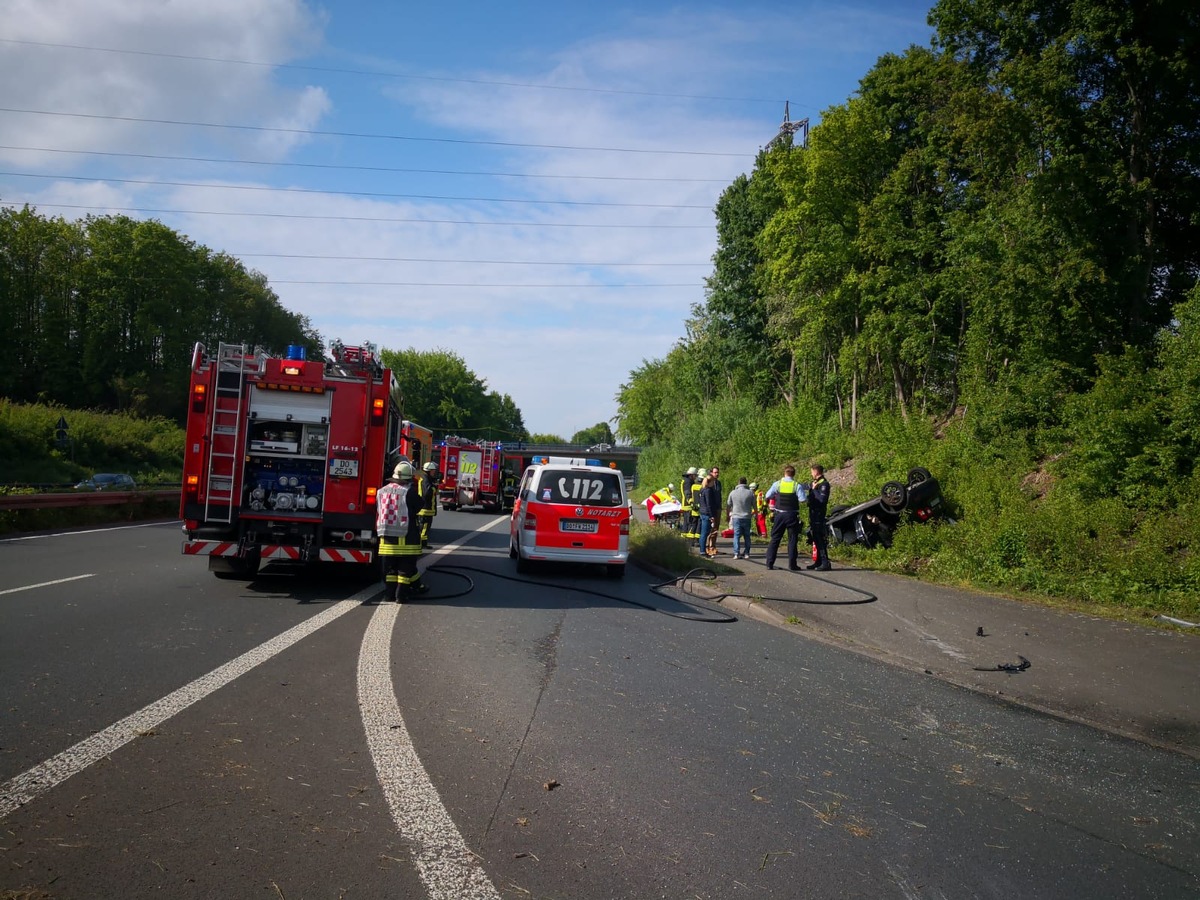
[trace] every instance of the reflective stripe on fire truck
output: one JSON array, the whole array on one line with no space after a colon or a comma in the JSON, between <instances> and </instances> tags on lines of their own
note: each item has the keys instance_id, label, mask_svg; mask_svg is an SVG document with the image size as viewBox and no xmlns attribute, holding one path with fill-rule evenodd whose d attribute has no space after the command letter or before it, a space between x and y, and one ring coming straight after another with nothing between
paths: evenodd
<instances>
[{"instance_id":1,"label":"reflective stripe on fire truck","mask_svg":"<svg viewBox=\"0 0 1200 900\"><path fill-rule=\"evenodd\" d=\"M185 541L183 547L183 554L190 555L233 556L237 554L237 542L199 541Z\"/></svg>"},{"instance_id":2,"label":"reflective stripe on fire truck","mask_svg":"<svg viewBox=\"0 0 1200 900\"><path fill-rule=\"evenodd\" d=\"M356 563L370 563L373 558L373 554L369 551L352 550L330 549L323 549L319 552L321 561Z\"/></svg>"},{"instance_id":3,"label":"reflective stripe on fire truck","mask_svg":"<svg viewBox=\"0 0 1200 900\"><path fill-rule=\"evenodd\" d=\"M238 556L238 544L234 542L202 541L186 541L183 547L184 555L231 557ZM374 560L373 552L360 550L327 548L319 551L319 560L327 562L356 563L369 563ZM260 559L269 560L301 561L302 556L300 548L288 545L266 545L261 547Z\"/></svg>"}]
</instances>

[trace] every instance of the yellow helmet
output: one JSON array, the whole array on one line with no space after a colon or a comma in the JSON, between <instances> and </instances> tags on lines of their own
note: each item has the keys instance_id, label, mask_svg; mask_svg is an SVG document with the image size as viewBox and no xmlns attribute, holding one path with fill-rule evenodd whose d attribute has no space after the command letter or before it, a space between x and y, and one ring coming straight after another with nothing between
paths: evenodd
<instances>
[{"instance_id":1,"label":"yellow helmet","mask_svg":"<svg viewBox=\"0 0 1200 900\"><path fill-rule=\"evenodd\" d=\"M407 461L401 461L395 468L393 472L393 479L400 481L411 481L414 474L413 466Z\"/></svg>"}]
</instances>

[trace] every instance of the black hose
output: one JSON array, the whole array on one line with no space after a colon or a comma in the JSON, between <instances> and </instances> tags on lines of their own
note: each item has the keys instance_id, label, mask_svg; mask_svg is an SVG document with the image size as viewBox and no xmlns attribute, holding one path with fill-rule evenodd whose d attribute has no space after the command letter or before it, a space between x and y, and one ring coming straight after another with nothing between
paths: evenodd
<instances>
[{"instance_id":1,"label":"black hose","mask_svg":"<svg viewBox=\"0 0 1200 900\"><path fill-rule=\"evenodd\" d=\"M458 564L441 563L429 566L425 571L443 572L466 581L466 587L454 593L419 595L422 600L442 600L455 599L471 593L475 587L474 580L465 572L476 572L517 583L554 587L562 590L594 596L684 620L713 624L728 624L738 622L738 617L723 612L715 616L710 605L729 597L747 597L737 592L725 592L702 598L693 593L690 585L692 581L714 582L717 576L710 570L701 567L693 568L683 575L650 585L650 591L659 596L705 610L708 614L693 615L671 612L650 604L603 592L586 588L506 575L488 569ZM750 599L799 604L838 606L861 605L878 601L878 595L801 571L804 576L858 595L856 600L825 600L757 595ZM667 592L666 588L676 588L691 599L687 601L680 601Z\"/></svg>"},{"instance_id":2,"label":"black hose","mask_svg":"<svg viewBox=\"0 0 1200 900\"><path fill-rule=\"evenodd\" d=\"M812 605L845 606L866 604L878 601L877 595L851 586L842 584L801 570L798 574L860 596L858 599L846 600L824 600L788 597L775 597L757 594L748 599L768 600L778 602ZM716 574L705 568L695 568L674 581L664 582L660 585L652 586L652 590L667 584L679 583L682 590L687 591L686 582L698 573L702 573L705 581L716 581ZM723 592L712 598L715 602L730 596L747 597L747 595L734 592Z\"/></svg>"},{"instance_id":3,"label":"black hose","mask_svg":"<svg viewBox=\"0 0 1200 900\"><path fill-rule=\"evenodd\" d=\"M721 624L737 622L739 618L724 613L717 615L691 615L667 611L653 605L587 588L506 575L479 567L443 563L429 566L425 571L438 571L464 578L470 584L466 590L447 595L424 594L420 598L426 600L455 598L463 596L474 588L473 580L461 572L479 572L493 577L518 583L547 587L594 596L640 608L675 618L704 623ZM659 595L694 607L698 605L697 601L690 602L680 601L660 590L668 585L679 584L686 594L686 583L693 573L689 573L679 578L652 585L649 590Z\"/></svg>"}]
</instances>

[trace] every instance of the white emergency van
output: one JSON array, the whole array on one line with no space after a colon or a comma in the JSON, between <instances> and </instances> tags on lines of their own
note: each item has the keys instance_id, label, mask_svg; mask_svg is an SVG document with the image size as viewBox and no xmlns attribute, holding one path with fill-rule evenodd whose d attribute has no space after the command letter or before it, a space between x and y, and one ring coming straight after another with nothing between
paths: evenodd
<instances>
[{"instance_id":1,"label":"white emergency van","mask_svg":"<svg viewBox=\"0 0 1200 900\"><path fill-rule=\"evenodd\" d=\"M619 470L578 461L534 463L525 470L515 498L510 524L510 557L515 558L518 572L527 573L536 562L570 562L602 564L611 577L623 577L629 555L628 546L631 511L623 475Z\"/></svg>"}]
</instances>

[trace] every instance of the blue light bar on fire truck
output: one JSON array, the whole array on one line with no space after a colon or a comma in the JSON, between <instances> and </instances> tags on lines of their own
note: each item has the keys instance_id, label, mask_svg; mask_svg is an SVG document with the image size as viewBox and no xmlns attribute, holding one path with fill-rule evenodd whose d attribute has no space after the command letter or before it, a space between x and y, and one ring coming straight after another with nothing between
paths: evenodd
<instances>
[{"instance_id":1,"label":"blue light bar on fire truck","mask_svg":"<svg viewBox=\"0 0 1200 900\"><path fill-rule=\"evenodd\" d=\"M550 464L584 466L602 466L602 462L598 459L566 457L560 456L537 456L531 458L531 464Z\"/></svg>"}]
</instances>

